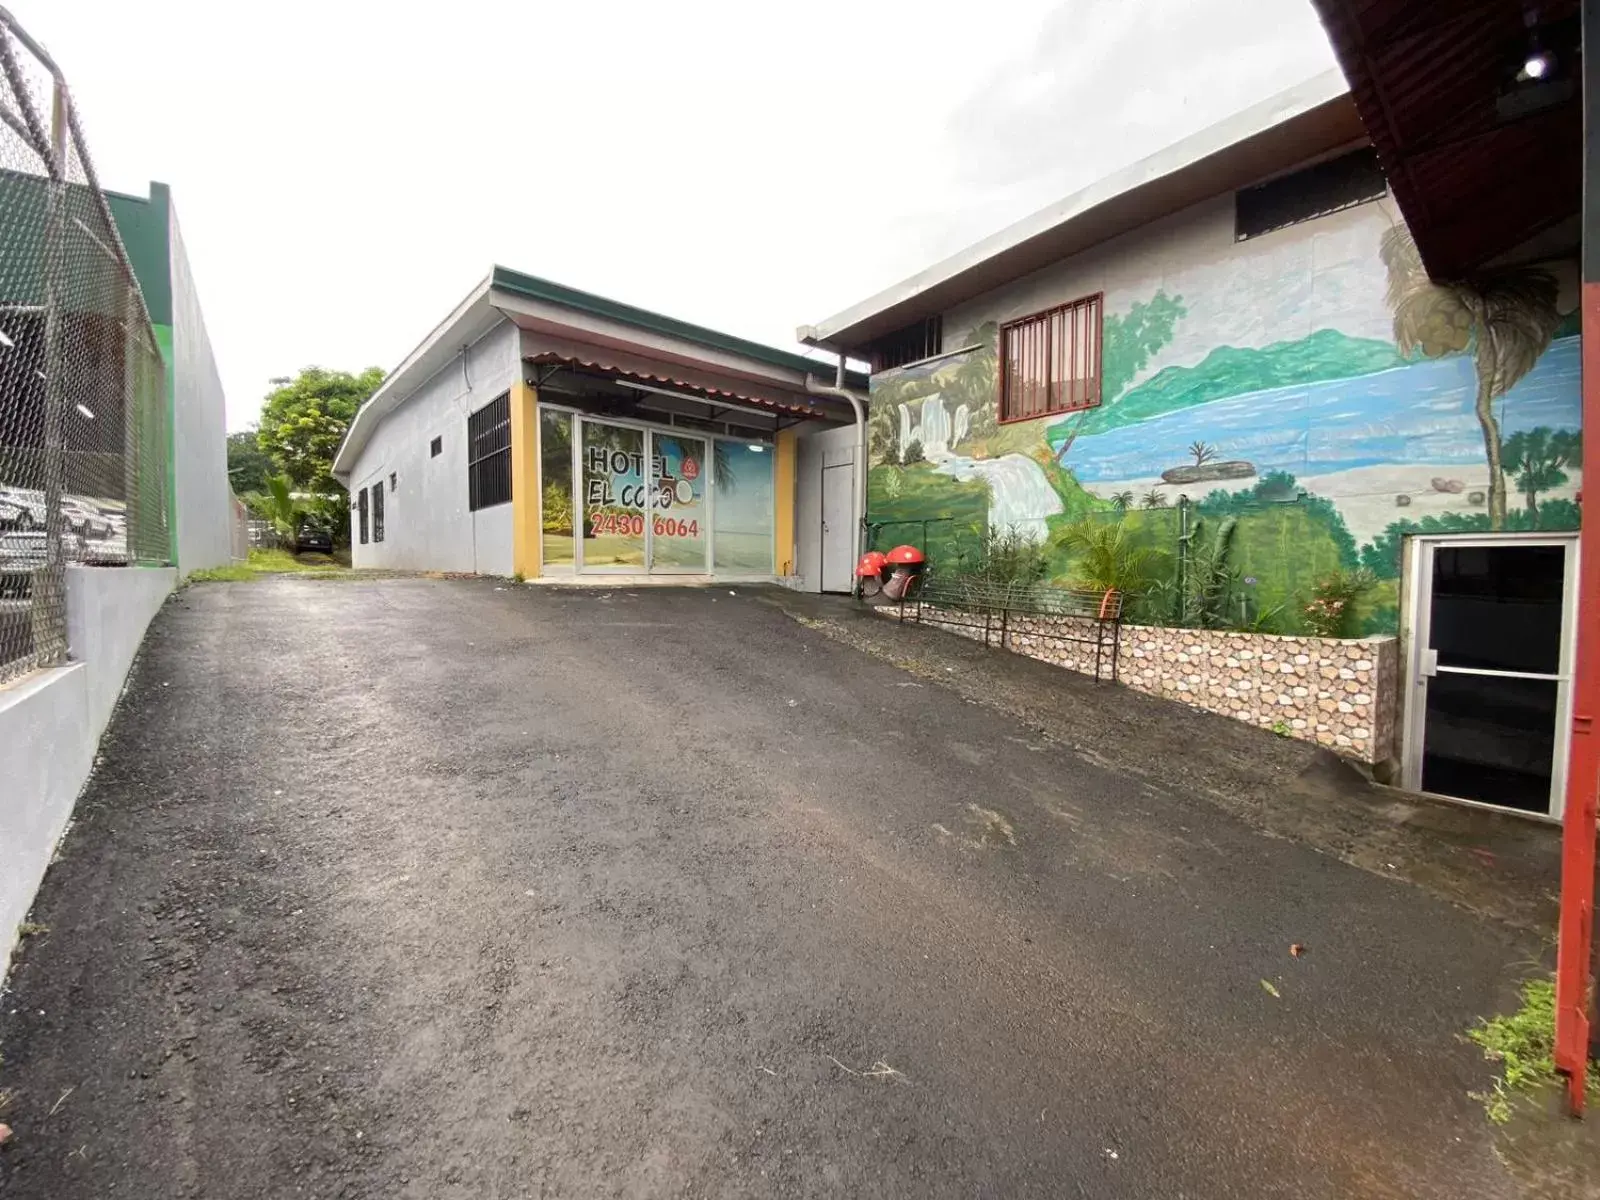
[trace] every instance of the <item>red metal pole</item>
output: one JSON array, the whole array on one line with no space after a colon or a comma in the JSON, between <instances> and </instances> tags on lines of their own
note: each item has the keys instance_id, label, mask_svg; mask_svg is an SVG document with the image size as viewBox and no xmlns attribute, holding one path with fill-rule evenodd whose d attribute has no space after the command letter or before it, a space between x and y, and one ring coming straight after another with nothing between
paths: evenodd
<instances>
[{"instance_id":1,"label":"red metal pole","mask_svg":"<svg viewBox=\"0 0 1600 1200\"><path fill-rule=\"evenodd\" d=\"M1600 55L1583 54L1584 168L1581 268L1581 378L1584 437L1583 474L1586 490L1597 502L1583 518L1579 542L1580 571L1572 735L1563 819L1562 883L1556 985L1555 1063L1567 1075L1569 1107L1574 1116L1581 1116L1585 1107L1589 1046L1590 965L1595 887L1597 786L1600 782L1600 641L1600 107ZM1600 0L1583 0L1582 33L1584 47L1600 46Z\"/></svg>"}]
</instances>

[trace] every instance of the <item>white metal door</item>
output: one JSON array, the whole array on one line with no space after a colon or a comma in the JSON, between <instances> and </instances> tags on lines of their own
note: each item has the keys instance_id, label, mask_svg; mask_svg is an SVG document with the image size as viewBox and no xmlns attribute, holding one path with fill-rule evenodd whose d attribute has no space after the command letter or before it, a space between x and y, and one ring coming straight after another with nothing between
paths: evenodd
<instances>
[{"instance_id":1,"label":"white metal door","mask_svg":"<svg viewBox=\"0 0 1600 1200\"><path fill-rule=\"evenodd\" d=\"M853 582L854 464L847 463L822 469L821 538L821 591L845 593L851 591Z\"/></svg>"},{"instance_id":2,"label":"white metal door","mask_svg":"<svg viewBox=\"0 0 1600 1200\"><path fill-rule=\"evenodd\" d=\"M1416 539L1411 556L1414 601L1404 756L1405 781L1416 790L1542 815L1559 816L1563 799L1570 726L1577 574L1575 535L1505 535L1480 537Z\"/></svg>"}]
</instances>

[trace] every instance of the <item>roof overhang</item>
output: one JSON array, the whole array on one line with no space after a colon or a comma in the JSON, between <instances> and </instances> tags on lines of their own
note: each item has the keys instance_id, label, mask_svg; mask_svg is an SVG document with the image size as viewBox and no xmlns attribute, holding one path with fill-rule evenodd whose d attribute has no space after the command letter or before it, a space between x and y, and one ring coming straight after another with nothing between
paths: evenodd
<instances>
[{"instance_id":1,"label":"roof overhang","mask_svg":"<svg viewBox=\"0 0 1600 1200\"><path fill-rule=\"evenodd\" d=\"M1366 142L1366 134L1340 74L1331 70L1233 116L1089 186L848 309L815 325L800 327L796 336L805 344L857 355L873 339L925 317L940 313L1059 260L1222 193L1255 183L1311 160Z\"/></svg>"},{"instance_id":2,"label":"roof overhang","mask_svg":"<svg viewBox=\"0 0 1600 1200\"><path fill-rule=\"evenodd\" d=\"M455 360L464 347L474 344L504 321L504 317L490 301L491 277L485 277L425 339L387 376L377 390L359 408L347 431L333 462L331 474L342 483L348 484L349 476L362 450L380 423L423 384Z\"/></svg>"},{"instance_id":3,"label":"roof overhang","mask_svg":"<svg viewBox=\"0 0 1600 1200\"><path fill-rule=\"evenodd\" d=\"M1578 0L1542 0L1535 6L1519 0L1314 0L1396 200L1430 274L1440 280L1464 279L1483 267L1547 258L1576 251L1582 184L1582 118L1576 66ZM1523 13L1535 9L1545 43L1559 41L1557 77L1513 85L1516 68L1532 45Z\"/></svg>"},{"instance_id":4,"label":"roof overhang","mask_svg":"<svg viewBox=\"0 0 1600 1200\"><path fill-rule=\"evenodd\" d=\"M331 474L347 484L361 452L380 423L465 350L508 321L522 330L519 357L533 364L563 364L605 372L623 380L652 381L798 418L845 419L851 412L845 400L813 394L811 385L835 383L835 364L751 342L501 268L496 266L386 379L355 415L335 458ZM865 389L866 378L851 374L846 385Z\"/></svg>"}]
</instances>

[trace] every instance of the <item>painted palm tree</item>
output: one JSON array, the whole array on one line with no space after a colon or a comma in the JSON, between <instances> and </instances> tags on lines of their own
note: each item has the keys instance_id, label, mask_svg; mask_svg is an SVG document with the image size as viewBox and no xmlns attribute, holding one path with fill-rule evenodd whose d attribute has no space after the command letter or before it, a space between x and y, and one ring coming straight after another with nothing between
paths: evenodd
<instances>
[{"instance_id":1,"label":"painted palm tree","mask_svg":"<svg viewBox=\"0 0 1600 1200\"><path fill-rule=\"evenodd\" d=\"M1474 411L1482 431L1489 474L1488 509L1491 529L1502 530L1507 519L1507 494L1500 427L1492 405L1530 371L1549 344L1561 318L1556 308L1557 283L1548 272L1530 268L1495 270L1467 283L1439 284L1429 279L1408 229L1397 223L1384 236L1379 253L1388 275L1387 300L1393 316L1396 345L1402 354L1433 358L1467 350L1473 354L1477 385Z\"/></svg>"},{"instance_id":2,"label":"painted palm tree","mask_svg":"<svg viewBox=\"0 0 1600 1200\"><path fill-rule=\"evenodd\" d=\"M1516 486L1526 499L1526 509L1532 523L1537 527L1538 514L1537 497L1540 492L1547 492L1569 482L1564 468L1581 462L1581 437L1576 431L1556 430L1541 426L1528 430L1520 431L1506 440L1502 453L1504 470L1515 477Z\"/></svg>"},{"instance_id":3,"label":"painted palm tree","mask_svg":"<svg viewBox=\"0 0 1600 1200\"><path fill-rule=\"evenodd\" d=\"M1110 498L1110 502L1115 510L1120 513L1125 513L1135 505L1135 494L1131 491L1126 490L1114 494Z\"/></svg>"},{"instance_id":4,"label":"painted palm tree","mask_svg":"<svg viewBox=\"0 0 1600 1200\"><path fill-rule=\"evenodd\" d=\"M1168 497L1159 490L1159 488L1152 487L1144 496L1141 501L1141 507L1148 509L1159 509L1169 507Z\"/></svg>"}]
</instances>

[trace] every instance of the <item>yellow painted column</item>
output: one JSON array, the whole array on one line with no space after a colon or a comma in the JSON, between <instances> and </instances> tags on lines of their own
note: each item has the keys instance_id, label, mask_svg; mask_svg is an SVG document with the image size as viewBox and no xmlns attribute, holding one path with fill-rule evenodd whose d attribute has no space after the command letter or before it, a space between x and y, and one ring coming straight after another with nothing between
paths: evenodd
<instances>
[{"instance_id":1,"label":"yellow painted column","mask_svg":"<svg viewBox=\"0 0 1600 1200\"><path fill-rule=\"evenodd\" d=\"M774 469L775 517L775 559L776 573L781 576L794 574L796 549L795 534L795 513L797 489L797 430L789 429L777 432L776 439Z\"/></svg>"},{"instance_id":2,"label":"yellow painted column","mask_svg":"<svg viewBox=\"0 0 1600 1200\"><path fill-rule=\"evenodd\" d=\"M537 391L524 381L518 380L513 386L510 403L512 468L513 554L514 571L525 579L538 577L540 568L541 500L537 484L538 440Z\"/></svg>"}]
</instances>

